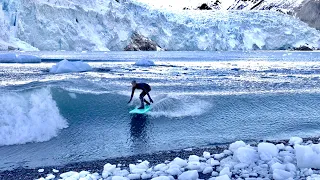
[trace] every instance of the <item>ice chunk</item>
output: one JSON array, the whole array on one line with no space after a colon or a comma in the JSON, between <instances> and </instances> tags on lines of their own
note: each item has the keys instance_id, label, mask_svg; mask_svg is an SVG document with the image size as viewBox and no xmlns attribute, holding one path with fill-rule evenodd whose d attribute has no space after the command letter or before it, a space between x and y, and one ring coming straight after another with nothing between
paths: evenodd
<instances>
[{"instance_id":1,"label":"ice chunk","mask_svg":"<svg viewBox=\"0 0 320 180\"><path fill-rule=\"evenodd\" d=\"M84 177L88 175L89 174L91 173L87 171L81 171L79 174L80 177Z\"/></svg>"},{"instance_id":2,"label":"ice chunk","mask_svg":"<svg viewBox=\"0 0 320 180\"><path fill-rule=\"evenodd\" d=\"M138 66L154 66L155 64L152 60L142 59L137 61L136 61L135 65Z\"/></svg>"},{"instance_id":3,"label":"ice chunk","mask_svg":"<svg viewBox=\"0 0 320 180\"><path fill-rule=\"evenodd\" d=\"M203 174L208 174L213 172L213 168L211 167L206 167L205 169L204 167Z\"/></svg>"},{"instance_id":4,"label":"ice chunk","mask_svg":"<svg viewBox=\"0 0 320 180\"><path fill-rule=\"evenodd\" d=\"M33 55L18 55L16 62L21 63L40 63L41 61L42 60L38 57Z\"/></svg>"},{"instance_id":5,"label":"ice chunk","mask_svg":"<svg viewBox=\"0 0 320 180\"><path fill-rule=\"evenodd\" d=\"M320 169L320 144L315 144L308 146L296 145L295 148L296 153L297 165L300 168L313 168Z\"/></svg>"},{"instance_id":6,"label":"ice chunk","mask_svg":"<svg viewBox=\"0 0 320 180\"><path fill-rule=\"evenodd\" d=\"M214 154L214 158L219 159L223 158L224 156L225 158L225 154L223 153L219 153L221 154Z\"/></svg>"},{"instance_id":7,"label":"ice chunk","mask_svg":"<svg viewBox=\"0 0 320 180\"><path fill-rule=\"evenodd\" d=\"M194 161L190 161L192 162L188 162L188 164L187 168L191 170L199 170L200 168L200 162Z\"/></svg>"},{"instance_id":8,"label":"ice chunk","mask_svg":"<svg viewBox=\"0 0 320 180\"><path fill-rule=\"evenodd\" d=\"M286 151L293 152L295 150L290 146L286 146L285 149Z\"/></svg>"},{"instance_id":9,"label":"ice chunk","mask_svg":"<svg viewBox=\"0 0 320 180\"><path fill-rule=\"evenodd\" d=\"M320 180L320 175L316 174L313 175L309 176L308 175L307 180Z\"/></svg>"},{"instance_id":10,"label":"ice chunk","mask_svg":"<svg viewBox=\"0 0 320 180\"><path fill-rule=\"evenodd\" d=\"M274 144L268 143L259 143L258 146L258 151L260 155L260 158L265 161L268 161L272 159L272 158L277 156L278 154L278 149Z\"/></svg>"},{"instance_id":11,"label":"ice chunk","mask_svg":"<svg viewBox=\"0 0 320 180\"><path fill-rule=\"evenodd\" d=\"M275 171L277 169L285 170L286 168L286 166L277 162L272 165L271 166L272 171Z\"/></svg>"},{"instance_id":12,"label":"ice chunk","mask_svg":"<svg viewBox=\"0 0 320 180\"><path fill-rule=\"evenodd\" d=\"M195 155L190 155L189 158L189 162L199 162L199 157Z\"/></svg>"},{"instance_id":13,"label":"ice chunk","mask_svg":"<svg viewBox=\"0 0 320 180\"><path fill-rule=\"evenodd\" d=\"M208 152L203 152L203 157L207 159L211 158L210 153Z\"/></svg>"},{"instance_id":14,"label":"ice chunk","mask_svg":"<svg viewBox=\"0 0 320 180\"><path fill-rule=\"evenodd\" d=\"M153 176L150 174L144 173L141 175L141 179L149 179Z\"/></svg>"},{"instance_id":15,"label":"ice chunk","mask_svg":"<svg viewBox=\"0 0 320 180\"><path fill-rule=\"evenodd\" d=\"M215 166L220 165L220 162L216 160L215 160L212 158L211 158L207 160L207 163L212 166Z\"/></svg>"},{"instance_id":16,"label":"ice chunk","mask_svg":"<svg viewBox=\"0 0 320 180\"><path fill-rule=\"evenodd\" d=\"M257 161L259 156L258 155L257 151L255 150L251 147L241 147L236 150L234 155L240 162L245 163L249 163L247 164L253 163Z\"/></svg>"},{"instance_id":17,"label":"ice chunk","mask_svg":"<svg viewBox=\"0 0 320 180\"><path fill-rule=\"evenodd\" d=\"M52 172L57 173L59 172L59 170L53 169L52 168Z\"/></svg>"},{"instance_id":18,"label":"ice chunk","mask_svg":"<svg viewBox=\"0 0 320 180\"><path fill-rule=\"evenodd\" d=\"M5 54L0 54L0 63L13 63L17 62L17 55L13 53L7 53Z\"/></svg>"},{"instance_id":19,"label":"ice chunk","mask_svg":"<svg viewBox=\"0 0 320 180\"><path fill-rule=\"evenodd\" d=\"M180 167L184 167L188 165L187 161L182 159L178 157L177 157L169 164L176 164L180 166Z\"/></svg>"},{"instance_id":20,"label":"ice chunk","mask_svg":"<svg viewBox=\"0 0 320 180\"><path fill-rule=\"evenodd\" d=\"M219 175L219 173L215 171L214 170L211 174L211 176L215 177Z\"/></svg>"},{"instance_id":21,"label":"ice chunk","mask_svg":"<svg viewBox=\"0 0 320 180\"><path fill-rule=\"evenodd\" d=\"M161 176L153 178L150 180L170 180L170 178L166 176Z\"/></svg>"},{"instance_id":22,"label":"ice chunk","mask_svg":"<svg viewBox=\"0 0 320 180\"><path fill-rule=\"evenodd\" d=\"M300 144L303 142L303 139L299 137L291 137L289 141L289 144L293 145Z\"/></svg>"},{"instance_id":23,"label":"ice chunk","mask_svg":"<svg viewBox=\"0 0 320 180\"><path fill-rule=\"evenodd\" d=\"M192 170L184 172L180 175L179 175L178 179L181 180L197 180L199 177L198 171L196 170Z\"/></svg>"},{"instance_id":24,"label":"ice chunk","mask_svg":"<svg viewBox=\"0 0 320 180\"><path fill-rule=\"evenodd\" d=\"M230 177L227 175L221 175L223 176L219 176L214 179L216 180L230 180Z\"/></svg>"},{"instance_id":25,"label":"ice chunk","mask_svg":"<svg viewBox=\"0 0 320 180\"><path fill-rule=\"evenodd\" d=\"M228 167L223 168L220 172L219 175L219 176L228 175L230 178L232 174L230 171L230 168Z\"/></svg>"},{"instance_id":26,"label":"ice chunk","mask_svg":"<svg viewBox=\"0 0 320 180\"><path fill-rule=\"evenodd\" d=\"M161 164L159 164L154 167L154 170L157 171L164 171L168 169L167 165L163 163Z\"/></svg>"},{"instance_id":27,"label":"ice chunk","mask_svg":"<svg viewBox=\"0 0 320 180\"><path fill-rule=\"evenodd\" d=\"M123 169L125 170L115 170L113 173L114 176L123 176L124 177L129 175L130 174L127 170Z\"/></svg>"},{"instance_id":28,"label":"ice chunk","mask_svg":"<svg viewBox=\"0 0 320 180\"><path fill-rule=\"evenodd\" d=\"M44 172L44 169L38 169L39 174L40 173Z\"/></svg>"},{"instance_id":29,"label":"ice chunk","mask_svg":"<svg viewBox=\"0 0 320 180\"><path fill-rule=\"evenodd\" d=\"M273 178L276 180L282 180L290 178L293 178L293 175L291 173L281 169L275 169L273 173Z\"/></svg>"},{"instance_id":30,"label":"ice chunk","mask_svg":"<svg viewBox=\"0 0 320 180\"><path fill-rule=\"evenodd\" d=\"M128 180L128 178L120 176L113 176L111 180Z\"/></svg>"},{"instance_id":31,"label":"ice chunk","mask_svg":"<svg viewBox=\"0 0 320 180\"><path fill-rule=\"evenodd\" d=\"M287 165L286 163L286 168L284 168L288 171L292 172L296 172L296 166L294 164L290 163L288 163Z\"/></svg>"},{"instance_id":32,"label":"ice chunk","mask_svg":"<svg viewBox=\"0 0 320 180\"><path fill-rule=\"evenodd\" d=\"M229 149L230 151L235 152L238 148L243 147L247 146L246 145L243 141L237 141L235 142L231 144L230 143Z\"/></svg>"},{"instance_id":33,"label":"ice chunk","mask_svg":"<svg viewBox=\"0 0 320 180\"><path fill-rule=\"evenodd\" d=\"M51 68L49 72L52 73L63 73L74 72L78 72L91 71L92 69L90 65L86 63L81 61L71 62L67 60L62 60Z\"/></svg>"},{"instance_id":34,"label":"ice chunk","mask_svg":"<svg viewBox=\"0 0 320 180\"><path fill-rule=\"evenodd\" d=\"M104 170L102 171L113 173L116 168L116 165L112 165L109 163L108 163L104 165Z\"/></svg>"},{"instance_id":35,"label":"ice chunk","mask_svg":"<svg viewBox=\"0 0 320 180\"><path fill-rule=\"evenodd\" d=\"M282 142L281 144L277 144L276 147L279 149L277 150L281 150L285 149L285 146Z\"/></svg>"},{"instance_id":36,"label":"ice chunk","mask_svg":"<svg viewBox=\"0 0 320 180\"><path fill-rule=\"evenodd\" d=\"M60 175L61 178L66 179L66 178L73 179L71 178L75 179L79 179L80 177L78 172L71 171L61 174Z\"/></svg>"},{"instance_id":37,"label":"ice chunk","mask_svg":"<svg viewBox=\"0 0 320 180\"><path fill-rule=\"evenodd\" d=\"M56 178L54 177L56 176L52 174L48 174L46 178L44 179L49 180Z\"/></svg>"},{"instance_id":38,"label":"ice chunk","mask_svg":"<svg viewBox=\"0 0 320 180\"><path fill-rule=\"evenodd\" d=\"M166 170L167 173L173 176L178 175L180 175L182 173L180 169L176 167L172 167L174 168L168 168L170 169Z\"/></svg>"},{"instance_id":39,"label":"ice chunk","mask_svg":"<svg viewBox=\"0 0 320 180\"><path fill-rule=\"evenodd\" d=\"M149 168L149 164L151 164L147 161L144 161L139 164L135 166L137 167L135 168L143 169L147 170Z\"/></svg>"},{"instance_id":40,"label":"ice chunk","mask_svg":"<svg viewBox=\"0 0 320 180\"><path fill-rule=\"evenodd\" d=\"M130 174L129 173L128 178L132 180L136 179L140 179L141 177L141 175L139 174Z\"/></svg>"},{"instance_id":41,"label":"ice chunk","mask_svg":"<svg viewBox=\"0 0 320 180\"><path fill-rule=\"evenodd\" d=\"M132 164L129 165L130 171L131 173L136 174L141 174L146 171L149 167L149 163L148 161L144 161L136 165Z\"/></svg>"},{"instance_id":42,"label":"ice chunk","mask_svg":"<svg viewBox=\"0 0 320 180\"><path fill-rule=\"evenodd\" d=\"M237 171L241 169L244 169L249 166L247 163L239 163L240 164L236 164L234 167L235 170Z\"/></svg>"}]
</instances>

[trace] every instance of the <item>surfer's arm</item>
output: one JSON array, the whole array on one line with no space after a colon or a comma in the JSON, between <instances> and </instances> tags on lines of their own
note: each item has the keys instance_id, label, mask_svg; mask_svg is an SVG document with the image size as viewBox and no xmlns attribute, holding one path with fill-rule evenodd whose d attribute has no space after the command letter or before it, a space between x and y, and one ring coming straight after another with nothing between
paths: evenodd
<instances>
[{"instance_id":1,"label":"surfer's arm","mask_svg":"<svg viewBox=\"0 0 320 180\"><path fill-rule=\"evenodd\" d=\"M130 103L133 97L135 90L135 88L132 88L132 91L130 99L128 103Z\"/></svg>"}]
</instances>

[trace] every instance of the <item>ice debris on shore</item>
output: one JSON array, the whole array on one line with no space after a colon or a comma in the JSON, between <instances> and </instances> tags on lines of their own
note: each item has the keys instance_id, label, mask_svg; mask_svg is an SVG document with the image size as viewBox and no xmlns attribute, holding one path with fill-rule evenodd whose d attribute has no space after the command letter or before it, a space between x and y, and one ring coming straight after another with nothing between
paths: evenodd
<instances>
[{"instance_id":1,"label":"ice debris on shore","mask_svg":"<svg viewBox=\"0 0 320 180\"><path fill-rule=\"evenodd\" d=\"M320 179L320 144L312 144L311 142L303 143L302 138L294 137L290 139L288 146L281 143L276 144L265 142L260 143L256 146L249 145L242 141L238 141L229 145L229 148L220 154L210 154L210 152L203 152L203 156L190 155L188 159L182 159L177 157L173 160L153 166L147 161L143 161L136 164L130 164L129 167L120 167L119 165L105 164L101 175L97 173L90 173L89 171L73 172L73 171L60 174L60 179L77 180L96 180L100 179L115 180L141 179L164 180L170 180L174 179L185 180L197 180L201 176L206 177L210 180L251 179L273 179L277 180L290 179L305 179L309 180ZM53 174L48 174L46 178L40 178L39 180L56 178Z\"/></svg>"},{"instance_id":2,"label":"ice debris on shore","mask_svg":"<svg viewBox=\"0 0 320 180\"><path fill-rule=\"evenodd\" d=\"M65 59L59 62L51 68L49 72L52 73L60 73L77 72L83 72L92 70L92 67L88 64L84 62L80 61L72 62Z\"/></svg>"}]
</instances>

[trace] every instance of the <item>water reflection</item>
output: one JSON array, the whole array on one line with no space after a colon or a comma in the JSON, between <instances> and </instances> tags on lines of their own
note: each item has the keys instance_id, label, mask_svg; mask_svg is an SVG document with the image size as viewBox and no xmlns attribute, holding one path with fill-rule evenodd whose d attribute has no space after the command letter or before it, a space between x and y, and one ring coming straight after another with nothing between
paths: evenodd
<instances>
[{"instance_id":1,"label":"water reflection","mask_svg":"<svg viewBox=\"0 0 320 180\"><path fill-rule=\"evenodd\" d=\"M148 125L147 120L148 119L146 115L136 114L131 117L130 128L130 140L132 144L132 149L133 147L134 152L140 153L146 150L148 143L148 138L147 129Z\"/></svg>"}]
</instances>

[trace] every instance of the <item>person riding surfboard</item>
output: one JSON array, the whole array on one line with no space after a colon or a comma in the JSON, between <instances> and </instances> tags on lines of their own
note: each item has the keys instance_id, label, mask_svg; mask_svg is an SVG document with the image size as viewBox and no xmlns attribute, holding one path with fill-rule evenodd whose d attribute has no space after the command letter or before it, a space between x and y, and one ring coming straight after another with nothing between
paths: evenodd
<instances>
[{"instance_id":1,"label":"person riding surfboard","mask_svg":"<svg viewBox=\"0 0 320 180\"><path fill-rule=\"evenodd\" d=\"M150 103L146 100L144 98L145 95L148 95L150 102L153 103L153 101L151 97L150 96L149 92L151 91L151 86L146 83L138 83L134 80L131 82L132 86L132 90L131 97L128 103L128 105L131 101L133 97L135 90L136 89L141 89L142 91L139 97L139 98L141 102L141 106L137 109L144 109L144 102L148 105L150 105Z\"/></svg>"}]
</instances>

